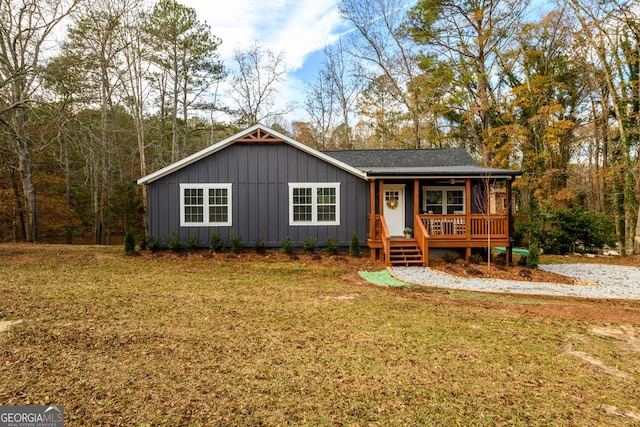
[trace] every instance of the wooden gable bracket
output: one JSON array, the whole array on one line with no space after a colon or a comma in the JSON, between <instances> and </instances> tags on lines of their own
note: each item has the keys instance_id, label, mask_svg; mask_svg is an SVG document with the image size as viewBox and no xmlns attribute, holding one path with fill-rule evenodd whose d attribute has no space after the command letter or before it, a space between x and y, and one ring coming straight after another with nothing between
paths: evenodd
<instances>
[{"instance_id":1,"label":"wooden gable bracket","mask_svg":"<svg viewBox=\"0 0 640 427\"><path fill-rule=\"evenodd\" d=\"M271 143L278 142L276 143L284 142L284 140L280 138L276 137L269 133L264 131L263 129L257 128L255 131L240 138L235 141L238 142L243 142L247 143L264 142Z\"/></svg>"}]
</instances>

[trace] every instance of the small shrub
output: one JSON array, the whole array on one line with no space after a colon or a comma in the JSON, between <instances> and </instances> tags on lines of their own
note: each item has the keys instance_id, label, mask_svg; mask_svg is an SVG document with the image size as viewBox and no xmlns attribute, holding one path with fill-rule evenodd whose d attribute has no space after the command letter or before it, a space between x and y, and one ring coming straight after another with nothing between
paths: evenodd
<instances>
[{"instance_id":1,"label":"small shrub","mask_svg":"<svg viewBox=\"0 0 640 427\"><path fill-rule=\"evenodd\" d=\"M351 240L349 250L350 255L354 257L358 257L361 253L360 244L357 233L354 230Z\"/></svg>"},{"instance_id":2,"label":"small shrub","mask_svg":"<svg viewBox=\"0 0 640 427\"><path fill-rule=\"evenodd\" d=\"M175 252L179 252L183 250L185 246L181 243L180 238L178 232L174 230L171 234L168 239L168 248L173 251Z\"/></svg>"},{"instance_id":3,"label":"small shrub","mask_svg":"<svg viewBox=\"0 0 640 427\"><path fill-rule=\"evenodd\" d=\"M522 255L518 261L518 263L517 261L518 266L526 266L527 264L527 257L526 255Z\"/></svg>"},{"instance_id":4,"label":"small shrub","mask_svg":"<svg viewBox=\"0 0 640 427\"><path fill-rule=\"evenodd\" d=\"M327 238L326 241L326 245L325 249L324 249L327 254L334 255L338 253L339 247L339 239L337 238Z\"/></svg>"},{"instance_id":5,"label":"small shrub","mask_svg":"<svg viewBox=\"0 0 640 427\"><path fill-rule=\"evenodd\" d=\"M263 239L259 239L255 242L254 249L258 254L265 254L266 252L267 247L265 242Z\"/></svg>"},{"instance_id":6,"label":"small shrub","mask_svg":"<svg viewBox=\"0 0 640 427\"><path fill-rule=\"evenodd\" d=\"M146 244L147 249L151 251L152 253L156 253L160 251L161 241L154 236L153 235L149 235L147 239Z\"/></svg>"},{"instance_id":7,"label":"small shrub","mask_svg":"<svg viewBox=\"0 0 640 427\"><path fill-rule=\"evenodd\" d=\"M444 262L450 264L454 263L458 260L459 256L457 252L452 251L448 251L444 253L442 258Z\"/></svg>"},{"instance_id":8,"label":"small shrub","mask_svg":"<svg viewBox=\"0 0 640 427\"><path fill-rule=\"evenodd\" d=\"M529 250L529 254L526 259L526 266L531 269L537 269L539 265L540 250L539 249L538 244L534 242L530 245Z\"/></svg>"},{"instance_id":9,"label":"small shrub","mask_svg":"<svg viewBox=\"0 0 640 427\"><path fill-rule=\"evenodd\" d=\"M472 254L469 260L470 260L471 263L476 264L480 264L484 262L484 259L482 255L477 253L476 254Z\"/></svg>"},{"instance_id":10,"label":"small shrub","mask_svg":"<svg viewBox=\"0 0 640 427\"><path fill-rule=\"evenodd\" d=\"M315 248L316 244L315 238L311 236L308 237L304 239L302 246L302 251L306 253L311 254L315 252Z\"/></svg>"},{"instance_id":11,"label":"small shrub","mask_svg":"<svg viewBox=\"0 0 640 427\"><path fill-rule=\"evenodd\" d=\"M195 233L191 233L189 241L187 245L188 250L192 252L194 252L200 249L200 242Z\"/></svg>"},{"instance_id":12,"label":"small shrub","mask_svg":"<svg viewBox=\"0 0 640 427\"><path fill-rule=\"evenodd\" d=\"M210 236L210 240L209 245L210 249L214 252L221 252L223 247L224 243L222 239L217 232L212 232Z\"/></svg>"},{"instance_id":13,"label":"small shrub","mask_svg":"<svg viewBox=\"0 0 640 427\"><path fill-rule=\"evenodd\" d=\"M127 233L126 234L124 244L125 252L129 253L135 251L135 244L136 246L135 238L133 232L129 229Z\"/></svg>"},{"instance_id":14,"label":"small shrub","mask_svg":"<svg viewBox=\"0 0 640 427\"><path fill-rule=\"evenodd\" d=\"M282 242L280 251L286 254L292 254L294 249L293 245L289 236L287 236Z\"/></svg>"},{"instance_id":15,"label":"small shrub","mask_svg":"<svg viewBox=\"0 0 640 427\"><path fill-rule=\"evenodd\" d=\"M237 234L232 234L230 237L230 249L233 253L238 254L242 250L244 246L244 242L241 239Z\"/></svg>"}]
</instances>

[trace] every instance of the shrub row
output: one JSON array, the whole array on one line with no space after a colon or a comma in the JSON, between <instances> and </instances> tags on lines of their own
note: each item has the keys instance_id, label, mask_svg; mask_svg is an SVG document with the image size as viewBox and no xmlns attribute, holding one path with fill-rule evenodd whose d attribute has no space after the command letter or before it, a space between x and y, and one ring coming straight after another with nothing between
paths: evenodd
<instances>
[{"instance_id":1,"label":"shrub row","mask_svg":"<svg viewBox=\"0 0 640 427\"><path fill-rule=\"evenodd\" d=\"M201 242L193 232L190 236L189 241L185 244L181 242L178 232L174 230L169 236L167 242L167 247L174 252L179 252L187 250L192 252L201 249ZM147 249L153 252L159 252L163 242L151 235L147 239L142 241L140 245L141 249ZM210 236L209 247L212 252L221 252L225 246L224 241L219 234L214 232ZM234 253L239 253L244 247L244 241L236 234L231 234L229 241L229 250ZM326 245L323 252L333 255L338 253L339 249L339 238L326 238ZM353 232L349 248L349 253L353 256L358 257L361 251L360 244L357 234ZM316 240L312 237L307 237L303 242L301 250L305 253L313 254L316 250ZM287 254L292 254L295 248L290 238L288 236L281 242L280 251ZM132 232L130 230L125 237L125 252L134 251L136 243ZM259 239L255 242L254 249L257 253L265 254L267 247L266 243L263 239Z\"/></svg>"}]
</instances>

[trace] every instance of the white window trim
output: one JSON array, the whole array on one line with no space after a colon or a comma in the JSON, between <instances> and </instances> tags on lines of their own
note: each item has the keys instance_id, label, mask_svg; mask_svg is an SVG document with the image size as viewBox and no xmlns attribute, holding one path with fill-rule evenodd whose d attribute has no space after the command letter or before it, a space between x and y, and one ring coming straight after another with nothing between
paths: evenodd
<instances>
[{"instance_id":1,"label":"white window trim","mask_svg":"<svg viewBox=\"0 0 640 427\"><path fill-rule=\"evenodd\" d=\"M463 186L439 186L435 187L425 186L423 188L423 212L427 213L426 192L429 191L447 191L451 190L456 191L462 191L463 195L463 214L467 212L466 199L466 188ZM442 205L444 213L441 215L447 215L447 203L446 194L443 194L443 201Z\"/></svg>"},{"instance_id":2,"label":"white window trim","mask_svg":"<svg viewBox=\"0 0 640 427\"><path fill-rule=\"evenodd\" d=\"M327 183L289 183L289 225L292 226L325 225L340 225L340 182L329 182ZM312 221L293 221L294 215L293 190L298 188L311 188L313 197L312 200ZM318 221L317 188L335 188L336 192L336 217L335 221Z\"/></svg>"},{"instance_id":3,"label":"white window trim","mask_svg":"<svg viewBox=\"0 0 640 427\"><path fill-rule=\"evenodd\" d=\"M202 227L209 226L232 226L232 183L215 184L209 183L204 184L198 183L199 184L179 183L180 211L180 226L186 227L187 226L198 226ZM211 189L227 189L228 197L228 221L224 222L208 222L209 215L208 190ZM185 222L184 190L186 189L203 189L203 222Z\"/></svg>"}]
</instances>

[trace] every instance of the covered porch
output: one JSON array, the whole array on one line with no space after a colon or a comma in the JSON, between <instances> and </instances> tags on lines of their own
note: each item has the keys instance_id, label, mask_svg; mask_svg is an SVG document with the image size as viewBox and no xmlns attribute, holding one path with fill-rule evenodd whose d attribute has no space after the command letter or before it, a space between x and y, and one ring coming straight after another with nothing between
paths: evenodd
<instances>
[{"instance_id":1,"label":"covered porch","mask_svg":"<svg viewBox=\"0 0 640 427\"><path fill-rule=\"evenodd\" d=\"M511 199L512 176L493 177L479 177L460 177L416 178L411 179L393 178L370 180L369 236L367 241L372 258L384 261L385 265L409 265L428 266L430 251L443 250L455 250L463 253L467 261L474 251L499 246L506 247L507 262L511 263L511 236L512 232ZM405 236L405 228L411 228L411 236Z\"/></svg>"}]
</instances>

